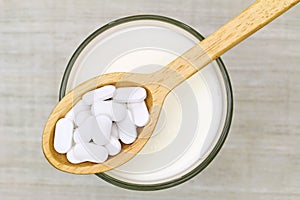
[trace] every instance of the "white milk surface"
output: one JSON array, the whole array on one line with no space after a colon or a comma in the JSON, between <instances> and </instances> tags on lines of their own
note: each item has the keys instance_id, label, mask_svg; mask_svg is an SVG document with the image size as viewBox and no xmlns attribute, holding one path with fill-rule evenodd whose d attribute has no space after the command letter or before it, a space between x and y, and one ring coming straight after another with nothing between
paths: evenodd
<instances>
[{"instance_id":1,"label":"white milk surface","mask_svg":"<svg viewBox=\"0 0 300 200\"><path fill-rule=\"evenodd\" d=\"M200 164L214 146L220 135L225 118L226 108L226 100L224 84L216 63L212 63L171 92L166 99L157 125L152 137L140 153L124 165L105 173L113 177L130 183L149 184L159 183L172 180L178 178L193 169ZM152 72L164 66L198 42L198 40L193 36L187 32L175 26L162 22L147 20L149 21L139 21L126 23L113 28L97 36L81 53L74 64L67 86L68 91L80 83L88 79L98 75L110 72L134 72L147 73Z\"/></svg>"}]
</instances>

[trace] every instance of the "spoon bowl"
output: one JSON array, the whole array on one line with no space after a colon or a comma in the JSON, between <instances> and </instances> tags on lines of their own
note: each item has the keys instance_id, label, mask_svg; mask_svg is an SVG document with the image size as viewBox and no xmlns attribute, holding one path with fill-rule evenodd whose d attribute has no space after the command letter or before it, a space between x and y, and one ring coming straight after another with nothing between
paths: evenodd
<instances>
[{"instance_id":1,"label":"spoon bowl","mask_svg":"<svg viewBox=\"0 0 300 200\"><path fill-rule=\"evenodd\" d=\"M77 174L91 174L104 172L119 166L131 159L141 150L148 140L153 132L159 116L164 101L169 92L209 63L217 58L237 44L242 41L299 2L300 0L258 0L226 24L198 44L187 51L165 67L151 74L121 73L115 73L105 74L91 79L81 84L67 94L56 106L49 117L44 130L42 144L44 155L53 166L58 169L67 172ZM122 149L120 153L99 164L88 162L77 164L73 164L68 161L65 155L57 153L54 149L53 145L54 141L54 133L56 122L66 114L81 98L85 93L105 85L114 85L117 87L137 86L145 88L147 92L146 104L150 114L150 119L147 125L138 129L138 136L135 142L129 145L122 145Z\"/></svg>"},{"instance_id":2,"label":"spoon bowl","mask_svg":"<svg viewBox=\"0 0 300 200\"><path fill-rule=\"evenodd\" d=\"M165 98L170 91L168 88L161 87L156 83L148 81L151 75L128 73L109 73L89 80L83 83L73 90L68 93L58 104L52 112L45 127L43 137L43 151L46 157L51 164L58 169L67 172L79 174L87 174L103 172L119 166L133 157L139 152L149 139L155 127ZM109 159L103 163L99 164L88 162L77 164L73 164L68 161L65 155L56 152L53 146L54 138L55 124L59 119L64 117L69 110L81 99L82 95L89 91L106 85L114 85L118 87L141 86L145 88L147 92L147 97L145 101L150 114L150 118L149 122L146 126L137 129L138 137L136 141L130 145L122 144L122 151L116 156L109 157Z\"/></svg>"}]
</instances>

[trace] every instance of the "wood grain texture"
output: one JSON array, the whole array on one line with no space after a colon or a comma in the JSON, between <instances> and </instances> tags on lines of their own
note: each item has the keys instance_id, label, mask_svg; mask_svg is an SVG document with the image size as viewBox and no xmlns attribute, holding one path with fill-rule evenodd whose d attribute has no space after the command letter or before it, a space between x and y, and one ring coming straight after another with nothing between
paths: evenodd
<instances>
[{"instance_id":1,"label":"wood grain texture","mask_svg":"<svg viewBox=\"0 0 300 200\"><path fill-rule=\"evenodd\" d=\"M300 14L298 5L236 47L223 56L233 84L235 107L234 119L230 133L224 146L214 161L200 174L188 182L172 189L150 193L128 191L113 186L92 175L77 176L61 172L51 167L45 159L41 148L42 132L48 116L58 99L58 90L63 71L71 55L85 37L99 27L114 19L129 15L145 13L158 14L176 18L192 26L206 36L210 34L251 3L245 0L232 1L226 0L201 0L181 1L177 0L127 1L94 1L39 1L35 0L21 1L10 1L0 0L0 113L0 133L2 137L0 141L0 197L5 200L34 199L135 199L230 199L275 199L299 199L300 193L300 166L300 127L299 123L300 115L300 72L299 68L300 58Z\"/></svg>"},{"instance_id":2,"label":"wood grain texture","mask_svg":"<svg viewBox=\"0 0 300 200\"><path fill-rule=\"evenodd\" d=\"M164 68L155 73L155 74L160 82L172 90L174 88L204 67L209 63L222 55L236 45L250 36L257 31L300 2L300 0L257 0L247 8L239 13L239 14L210 35L205 39L187 51Z\"/></svg>"},{"instance_id":3,"label":"wood grain texture","mask_svg":"<svg viewBox=\"0 0 300 200\"><path fill-rule=\"evenodd\" d=\"M246 9L215 32L206 38L208 39L200 43L202 47L212 59L215 59L234 46L258 30L266 25L285 12L293 6L300 2L300 0L258 0ZM215 39L218 38L218 40Z\"/></svg>"}]
</instances>

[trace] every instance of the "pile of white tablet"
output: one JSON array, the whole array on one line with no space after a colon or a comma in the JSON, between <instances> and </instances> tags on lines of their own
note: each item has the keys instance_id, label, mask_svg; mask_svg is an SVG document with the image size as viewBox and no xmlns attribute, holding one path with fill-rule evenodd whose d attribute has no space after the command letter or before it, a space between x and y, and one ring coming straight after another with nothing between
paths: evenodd
<instances>
[{"instance_id":1,"label":"pile of white tablet","mask_svg":"<svg viewBox=\"0 0 300 200\"><path fill-rule=\"evenodd\" d=\"M137 139L137 132L136 128L145 126L149 120L149 113L145 101L147 94L145 89L141 87L124 87L116 88L112 85L107 85L100 88L90 91L83 95L81 100L62 118L56 122L54 138L54 149L59 153L66 154L68 161L74 164L85 162L101 163L107 160L108 156L113 156L117 154L121 151L121 142L125 144L131 144Z\"/></svg>"}]
</instances>

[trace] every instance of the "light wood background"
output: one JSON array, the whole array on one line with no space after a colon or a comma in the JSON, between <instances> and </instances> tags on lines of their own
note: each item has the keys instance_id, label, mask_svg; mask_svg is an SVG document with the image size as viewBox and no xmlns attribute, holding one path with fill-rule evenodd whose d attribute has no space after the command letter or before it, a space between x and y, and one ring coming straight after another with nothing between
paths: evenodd
<instances>
[{"instance_id":1,"label":"light wood background","mask_svg":"<svg viewBox=\"0 0 300 200\"><path fill-rule=\"evenodd\" d=\"M41 149L41 134L48 115L58 100L58 91L63 72L71 55L77 47L90 33L111 20L129 15L140 14L158 14L176 18L192 26L207 36L248 5L254 1L240 0L231 1L227 0L114 0L66 1L52 0L43 1L37 0L18 1L14 0L0 0L0 163L0 200L21 199L131 199L233 199L300 199L300 5L295 7L263 29L223 56L232 80L235 103L233 124L225 145L214 161L200 174L188 182L174 188L156 192L138 192L125 190L111 185L93 175L77 176L57 171L46 162Z\"/></svg>"}]
</instances>

